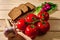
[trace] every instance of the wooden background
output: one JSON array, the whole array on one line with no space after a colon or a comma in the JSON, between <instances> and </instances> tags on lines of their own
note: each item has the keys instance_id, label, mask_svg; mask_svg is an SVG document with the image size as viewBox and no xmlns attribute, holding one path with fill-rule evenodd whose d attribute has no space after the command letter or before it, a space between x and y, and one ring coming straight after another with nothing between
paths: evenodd
<instances>
[{"instance_id":1,"label":"wooden background","mask_svg":"<svg viewBox=\"0 0 60 40\"><path fill-rule=\"evenodd\" d=\"M7 18L10 19L10 16L9 18L8 14L12 8L16 7L23 3L29 2L35 5L36 6L40 5L42 2L51 2L56 3L58 7L57 8L58 10L52 14L50 16L50 20L49 21L50 25L50 29L48 33L43 36L38 37L34 40L60 40L60 0L0 0L0 40L7 40L7 39L4 35L3 31L1 30L4 30L6 26L5 20L3 19Z\"/></svg>"}]
</instances>

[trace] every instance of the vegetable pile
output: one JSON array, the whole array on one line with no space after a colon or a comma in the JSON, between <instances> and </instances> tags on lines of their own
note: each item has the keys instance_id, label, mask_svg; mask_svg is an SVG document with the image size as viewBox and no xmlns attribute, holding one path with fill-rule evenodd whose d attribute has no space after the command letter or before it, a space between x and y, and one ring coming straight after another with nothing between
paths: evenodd
<instances>
[{"instance_id":1,"label":"vegetable pile","mask_svg":"<svg viewBox=\"0 0 60 40\"><path fill-rule=\"evenodd\" d=\"M31 38L33 39L34 38L38 35L40 35L42 32L42 34L47 32L49 30L50 26L50 24L48 22L49 18L49 14L46 12L42 12L41 10L40 14L39 12L37 16L32 13L28 14L25 18L21 18L17 23L17 28L27 35Z\"/></svg>"},{"instance_id":2,"label":"vegetable pile","mask_svg":"<svg viewBox=\"0 0 60 40\"><path fill-rule=\"evenodd\" d=\"M49 2L46 2L42 3L42 5L37 7L35 13L33 14L37 15L40 11L45 11L49 13L50 13L55 10L56 10L57 6L56 4Z\"/></svg>"},{"instance_id":3,"label":"vegetable pile","mask_svg":"<svg viewBox=\"0 0 60 40\"><path fill-rule=\"evenodd\" d=\"M43 3L41 6L39 6L37 7L35 12L33 13L29 13L25 18L21 18L17 23L17 28L22 31L22 32L28 36L33 39L34 38L39 35L47 33L48 29L49 31L50 25L48 21L49 19L49 12L50 12L56 9L56 4L54 4L50 2L46 3L48 2Z\"/></svg>"}]
</instances>

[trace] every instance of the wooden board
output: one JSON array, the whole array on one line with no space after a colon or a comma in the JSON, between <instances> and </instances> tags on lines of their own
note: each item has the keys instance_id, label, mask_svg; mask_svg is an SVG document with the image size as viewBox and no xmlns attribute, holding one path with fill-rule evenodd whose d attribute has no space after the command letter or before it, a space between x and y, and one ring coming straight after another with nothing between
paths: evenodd
<instances>
[{"instance_id":1,"label":"wooden board","mask_svg":"<svg viewBox=\"0 0 60 40\"><path fill-rule=\"evenodd\" d=\"M55 31L53 32L57 31L60 31L60 20L49 20L50 26L50 31ZM6 26L6 23L4 19L2 21L0 18L0 30L4 30Z\"/></svg>"},{"instance_id":2,"label":"wooden board","mask_svg":"<svg viewBox=\"0 0 60 40\"><path fill-rule=\"evenodd\" d=\"M10 12L10 10L6 10L6 9L0 10L0 19L5 19L5 18L12 19L8 16L8 14ZM54 12L53 14L50 15L50 19L60 19L60 11L56 11L56 12ZM5 11L4 11L5 10Z\"/></svg>"},{"instance_id":3,"label":"wooden board","mask_svg":"<svg viewBox=\"0 0 60 40\"><path fill-rule=\"evenodd\" d=\"M48 32L48 33L42 36L39 36L34 39L36 40L60 40L60 32ZM7 38L5 37L3 32L0 32L0 36L1 34L0 39L1 40L7 40Z\"/></svg>"},{"instance_id":4,"label":"wooden board","mask_svg":"<svg viewBox=\"0 0 60 40\"><path fill-rule=\"evenodd\" d=\"M4 30L6 26L6 22L4 20L0 20L0 31Z\"/></svg>"},{"instance_id":5,"label":"wooden board","mask_svg":"<svg viewBox=\"0 0 60 40\"><path fill-rule=\"evenodd\" d=\"M47 0L46 1L43 1L43 0L34 0L33 1L31 0L29 1L29 0L23 0L21 1L21 0L16 1L16 0L10 0L9 2L8 0L3 1L3 0L0 1L0 15L1 17L0 17L0 19L6 18L6 17L10 19L8 16L8 14L10 10L13 9L14 7L17 7L19 5L23 3L29 2L36 6L36 7L43 3L42 2L53 2L53 3L57 4L57 8L58 10L52 14L50 15L50 19L60 19L59 15L60 16L60 1L58 0L56 1L56 0L51 0L50 1L48 0L48 1ZM4 17L1 16L4 16ZM5 12L5 11L7 11ZM5 14L3 15L3 14Z\"/></svg>"},{"instance_id":6,"label":"wooden board","mask_svg":"<svg viewBox=\"0 0 60 40\"><path fill-rule=\"evenodd\" d=\"M0 40L9 40L4 36L4 32L0 32Z\"/></svg>"},{"instance_id":7,"label":"wooden board","mask_svg":"<svg viewBox=\"0 0 60 40\"><path fill-rule=\"evenodd\" d=\"M6 25L6 24L4 19L6 18L10 19L10 16L9 18L8 14L12 8L16 7L21 4L24 3L29 2L33 4L37 7L38 6L43 2L52 2L57 4L57 8L58 10L52 14L50 16L50 21L49 19L50 27L50 31L46 34L43 36L36 37L35 40L60 40L60 0L0 0L0 40L8 40L4 35L4 33L2 31L5 29Z\"/></svg>"},{"instance_id":8,"label":"wooden board","mask_svg":"<svg viewBox=\"0 0 60 40\"><path fill-rule=\"evenodd\" d=\"M60 40L60 32L48 32L48 33L44 35L39 37L39 36L34 40L58 40L59 39Z\"/></svg>"}]
</instances>

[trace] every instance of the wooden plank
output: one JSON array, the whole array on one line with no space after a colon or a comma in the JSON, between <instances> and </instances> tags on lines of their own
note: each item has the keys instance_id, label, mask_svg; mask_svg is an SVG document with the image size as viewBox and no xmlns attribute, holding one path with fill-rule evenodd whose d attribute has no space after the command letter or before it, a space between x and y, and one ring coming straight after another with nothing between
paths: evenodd
<instances>
[{"instance_id":1,"label":"wooden plank","mask_svg":"<svg viewBox=\"0 0 60 40\"><path fill-rule=\"evenodd\" d=\"M9 18L8 14L10 11L11 10L7 11L0 11L0 19L6 19L4 18L10 19L10 16Z\"/></svg>"},{"instance_id":2,"label":"wooden plank","mask_svg":"<svg viewBox=\"0 0 60 40\"><path fill-rule=\"evenodd\" d=\"M60 31L60 20L49 20L50 26L50 31Z\"/></svg>"},{"instance_id":3,"label":"wooden plank","mask_svg":"<svg viewBox=\"0 0 60 40\"><path fill-rule=\"evenodd\" d=\"M48 16L50 16L49 20L50 19L60 19L60 11L56 11Z\"/></svg>"},{"instance_id":4,"label":"wooden plank","mask_svg":"<svg viewBox=\"0 0 60 40\"><path fill-rule=\"evenodd\" d=\"M0 19L5 19L6 18L10 19L10 16L9 18L8 13L12 10L9 10L5 11L0 11ZM60 11L58 11L54 12L54 13L50 15L50 19L60 19Z\"/></svg>"},{"instance_id":5,"label":"wooden plank","mask_svg":"<svg viewBox=\"0 0 60 40\"><path fill-rule=\"evenodd\" d=\"M59 31L60 33L60 20L49 20L50 26L50 31L54 31L52 32ZM0 31L3 31L5 29L6 25L6 24L5 20L1 20L0 18Z\"/></svg>"},{"instance_id":6,"label":"wooden plank","mask_svg":"<svg viewBox=\"0 0 60 40\"><path fill-rule=\"evenodd\" d=\"M19 0L18 1L12 0L10 1L6 0L4 1L0 0L0 19L5 19L6 18L10 19L8 16L9 11L13 8L18 6L19 4L23 3L30 2L36 6L40 5L42 2L46 2L42 0L43 1L37 0L30 1L28 0L23 1ZM60 19L60 16L59 18L60 14L60 1L59 0L55 1L57 0L53 1L51 0L52 2L58 4L58 11L57 11L50 15L50 19ZM6 11L6 12L5 13L5 11Z\"/></svg>"},{"instance_id":7,"label":"wooden plank","mask_svg":"<svg viewBox=\"0 0 60 40\"><path fill-rule=\"evenodd\" d=\"M35 5L35 6L39 6L42 2L52 2L58 5L58 9L60 10L59 6L60 8L60 1L59 0L55 1L57 0L49 0L51 1L47 0L49 1L45 0L46 1L42 0L32 0L34 1L30 0L21 0L23 1L19 0L18 1L14 0L4 0L6 1L0 0L0 10L5 9L10 9L19 5L23 3L23 4L27 2L29 2Z\"/></svg>"},{"instance_id":8,"label":"wooden plank","mask_svg":"<svg viewBox=\"0 0 60 40\"><path fill-rule=\"evenodd\" d=\"M34 40L58 40L59 39L60 40L60 32L48 32L48 33L44 35L39 37L40 36L36 37L36 39Z\"/></svg>"},{"instance_id":9,"label":"wooden plank","mask_svg":"<svg viewBox=\"0 0 60 40\"><path fill-rule=\"evenodd\" d=\"M4 11L8 10L6 11L13 9L13 8L18 6L18 4L16 5L11 5L3 4L5 5L0 4L0 11Z\"/></svg>"},{"instance_id":10,"label":"wooden plank","mask_svg":"<svg viewBox=\"0 0 60 40\"><path fill-rule=\"evenodd\" d=\"M0 20L0 31L1 31L5 30L6 24L7 23L3 20Z\"/></svg>"},{"instance_id":11,"label":"wooden plank","mask_svg":"<svg viewBox=\"0 0 60 40\"><path fill-rule=\"evenodd\" d=\"M9 40L4 36L4 32L0 32L0 40Z\"/></svg>"},{"instance_id":12,"label":"wooden plank","mask_svg":"<svg viewBox=\"0 0 60 40\"><path fill-rule=\"evenodd\" d=\"M55 2L59 2L60 0L32 0L34 1L30 0L17 0L19 1L13 0L0 0L0 4L8 4L6 3L10 4L14 4L21 3L29 2L33 3L34 2L35 3L40 2L43 1L41 2L46 1L50 1Z\"/></svg>"},{"instance_id":13,"label":"wooden plank","mask_svg":"<svg viewBox=\"0 0 60 40\"><path fill-rule=\"evenodd\" d=\"M35 40L60 40L60 32L48 32L48 33L42 36L39 36L34 39ZM3 32L0 32L0 40L7 40L7 38L5 37Z\"/></svg>"}]
</instances>

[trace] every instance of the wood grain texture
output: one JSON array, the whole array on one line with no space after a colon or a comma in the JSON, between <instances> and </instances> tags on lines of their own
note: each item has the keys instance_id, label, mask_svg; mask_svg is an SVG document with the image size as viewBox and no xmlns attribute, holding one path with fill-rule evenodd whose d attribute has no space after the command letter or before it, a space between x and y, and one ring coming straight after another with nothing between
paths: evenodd
<instances>
[{"instance_id":1,"label":"wood grain texture","mask_svg":"<svg viewBox=\"0 0 60 40\"><path fill-rule=\"evenodd\" d=\"M36 37L35 40L60 40L60 32L49 32L45 34L46 35ZM0 35L0 40L8 40L4 35L3 31L2 33L1 31L0 33L1 37ZM12 39L11 38L11 40L12 40Z\"/></svg>"},{"instance_id":2,"label":"wood grain texture","mask_svg":"<svg viewBox=\"0 0 60 40\"><path fill-rule=\"evenodd\" d=\"M4 35L4 33L2 31L5 29L6 25L5 20L3 19L7 18L10 19L10 16L9 18L8 14L12 8L16 7L21 4L23 3L23 4L27 2L29 2L36 6L37 7L38 6L43 2L52 2L56 4L57 4L58 7L57 8L58 10L52 14L50 16L50 21L49 19L50 27L50 31L46 34L43 36L36 37L36 39L34 40L60 40L60 0L0 0L0 40L8 40Z\"/></svg>"},{"instance_id":3,"label":"wood grain texture","mask_svg":"<svg viewBox=\"0 0 60 40\"><path fill-rule=\"evenodd\" d=\"M4 0L0 0L0 9L10 9L14 7L17 7L18 5L23 4L27 2L29 2L36 6L39 6L41 3L46 2L52 2L56 4L57 4L59 10L60 10L59 6L60 7L59 3L60 5L59 1L60 2L59 0L55 1L57 0L49 0L51 1L47 0L48 1L44 0L46 1L40 0L32 0L34 1L30 0L17 0L19 1L13 0L8 0L10 1L6 0L2 1Z\"/></svg>"},{"instance_id":4,"label":"wood grain texture","mask_svg":"<svg viewBox=\"0 0 60 40\"><path fill-rule=\"evenodd\" d=\"M56 4L57 4L57 8L58 10L49 16L52 17L49 19L60 19L60 1L59 0L55 1L57 0L49 0L51 1L47 0L43 1L44 0L32 0L34 1L30 0L17 0L19 1L13 0L0 0L0 19L5 19L6 18L10 19L8 16L9 11L15 7L16 7L21 4L23 3L23 4L27 2L29 2L36 6L38 6L43 2L52 2ZM6 12L5 13L5 11L6 11ZM4 16L4 17L3 18L3 16Z\"/></svg>"},{"instance_id":5,"label":"wood grain texture","mask_svg":"<svg viewBox=\"0 0 60 40\"><path fill-rule=\"evenodd\" d=\"M60 32L48 32L48 33L44 35L39 37L40 36L36 37L36 39L34 40L55 40L59 39L60 40Z\"/></svg>"},{"instance_id":6,"label":"wood grain texture","mask_svg":"<svg viewBox=\"0 0 60 40\"><path fill-rule=\"evenodd\" d=\"M10 19L10 16L9 18L8 13L11 11L9 10L7 11L0 11L0 19L5 19L6 18ZM54 13L50 15L50 19L60 19L60 11L58 11L54 12Z\"/></svg>"},{"instance_id":7,"label":"wood grain texture","mask_svg":"<svg viewBox=\"0 0 60 40\"><path fill-rule=\"evenodd\" d=\"M0 40L9 40L4 36L4 32L0 32Z\"/></svg>"},{"instance_id":8,"label":"wood grain texture","mask_svg":"<svg viewBox=\"0 0 60 40\"><path fill-rule=\"evenodd\" d=\"M55 32L59 31L60 33L60 20L49 20L50 26L50 31L54 32L57 31ZM0 31L3 31L5 29L6 25L6 23L4 19L2 21L0 18Z\"/></svg>"},{"instance_id":9,"label":"wood grain texture","mask_svg":"<svg viewBox=\"0 0 60 40\"><path fill-rule=\"evenodd\" d=\"M8 13L11 11L0 11L0 19L6 19L4 18L10 19L10 16L9 18Z\"/></svg>"},{"instance_id":10,"label":"wood grain texture","mask_svg":"<svg viewBox=\"0 0 60 40\"><path fill-rule=\"evenodd\" d=\"M50 26L50 31L60 31L60 20L49 20Z\"/></svg>"},{"instance_id":11,"label":"wood grain texture","mask_svg":"<svg viewBox=\"0 0 60 40\"><path fill-rule=\"evenodd\" d=\"M4 31L4 30L6 26L6 22L4 20L0 20L0 31Z\"/></svg>"}]
</instances>

